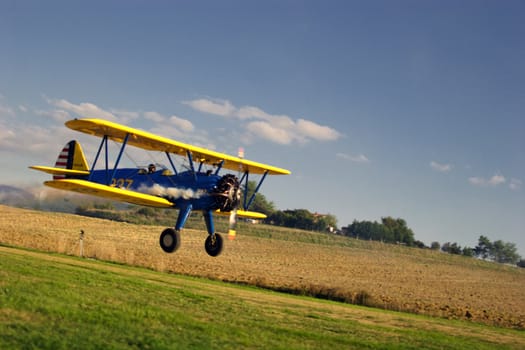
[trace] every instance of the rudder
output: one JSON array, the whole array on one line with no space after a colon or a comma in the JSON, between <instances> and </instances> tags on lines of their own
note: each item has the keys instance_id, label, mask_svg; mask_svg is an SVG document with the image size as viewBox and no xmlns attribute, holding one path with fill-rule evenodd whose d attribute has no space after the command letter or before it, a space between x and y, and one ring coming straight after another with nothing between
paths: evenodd
<instances>
[{"instance_id":1,"label":"rudder","mask_svg":"<svg viewBox=\"0 0 525 350\"><path fill-rule=\"evenodd\" d=\"M59 154L55 166L57 168L69 169L74 170L89 171L88 165L81 146L80 143L75 140L72 140L67 143ZM57 180L66 178L66 175L54 175L52 179Z\"/></svg>"}]
</instances>

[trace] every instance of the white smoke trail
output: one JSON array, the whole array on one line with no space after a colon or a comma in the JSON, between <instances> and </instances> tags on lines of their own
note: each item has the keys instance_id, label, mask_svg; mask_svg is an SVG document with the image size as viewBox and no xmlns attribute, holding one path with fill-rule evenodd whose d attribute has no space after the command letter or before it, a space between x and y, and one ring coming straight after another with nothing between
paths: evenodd
<instances>
[{"instance_id":1,"label":"white smoke trail","mask_svg":"<svg viewBox=\"0 0 525 350\"><path fill-rule=\"evenodd\" d=\"M153 186L142 185L138 190L140 192L146 193L162 197L169 197L175 199L182 198L187 200L190 199L197 199L201 198L204 193L203 191L194 191L193 189L170 187L165 187L158 184L154 184Z\"/></svg>"}]
</instances>

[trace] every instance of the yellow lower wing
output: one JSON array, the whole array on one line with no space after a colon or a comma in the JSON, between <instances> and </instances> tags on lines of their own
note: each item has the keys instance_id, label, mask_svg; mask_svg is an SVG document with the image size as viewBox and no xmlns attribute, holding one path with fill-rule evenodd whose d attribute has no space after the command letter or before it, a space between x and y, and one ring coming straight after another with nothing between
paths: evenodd
<instances>
[{"instance_id":1,"label":"yellow lower wing","mask_svg":"<svg viewBox=\"0 0 525 350\"><path fill-rule=\"evenodd\" d=\"M64 179L43 182L45 185L51 187L64 190L72 191L80 193L93 195L113 200L126 202L139 205L168 208L171 207L175 207L173 203L163 198L151 195L104 185L84 180L74 179Z\"/></svg>"},{"instance_id":2,"label":"yellow lower wing","mask_svg":"<svg viewBox=\"0 0 525 350\"><path fill-rule=\"evenodd\" d=\"M268 216L262 213L250 211L241 210L237 210L237 216L240 217L255 219L264 219ZM216 213L216 214L225 216L230 215L230 212L222 212L218 210L214 212Z\"/></svg>"}]
</instances>

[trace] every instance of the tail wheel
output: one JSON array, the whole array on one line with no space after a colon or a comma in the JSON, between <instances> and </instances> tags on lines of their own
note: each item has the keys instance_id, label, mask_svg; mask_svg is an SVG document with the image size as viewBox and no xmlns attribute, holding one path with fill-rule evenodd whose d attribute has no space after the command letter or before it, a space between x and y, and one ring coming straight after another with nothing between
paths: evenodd
<instances>
[{"instance_id":1,"label":"tail wheel","mask_svg":"<svg viewBox=\"0 0 525 350\"><path fill-rule=\"evenodd\" d=\"M218 256L221 252L223 247L223 239L221 235L217 233L208 236L205 241L205 249L208 255L214 257Z\"/></svg>"},{"instance_id":2,"label":"tail wheel","mask_svg":"<svg viewBox=\"0 0 525 350\"><path fill-rule=\"evenodd\" d=\"M180 238L180 232L172 228L167 228L161 233L160 238L160 245L164 252L168 253L172 253L178 249L179 248L181 239Z\"/></svg>"}]
</instances>

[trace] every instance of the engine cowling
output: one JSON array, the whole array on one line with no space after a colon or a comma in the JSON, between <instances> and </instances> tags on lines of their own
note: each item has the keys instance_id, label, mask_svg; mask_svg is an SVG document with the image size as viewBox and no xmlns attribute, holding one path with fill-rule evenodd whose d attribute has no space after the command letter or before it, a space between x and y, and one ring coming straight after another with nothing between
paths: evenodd
<instances>
[{"instance_id":1,"label":"engine cowling","mask_svg":"<svg viewBox=\"0 0 525 350\"><path fill-rule=\"evenodd\" d=\"M241 196L240 183L238 179L235 175L231 174L226 174L219 180L213 193L214 197L215 195L216 206L220 211L227 212L231 211L239 206Z\"/></svg>"}]
</instances>

